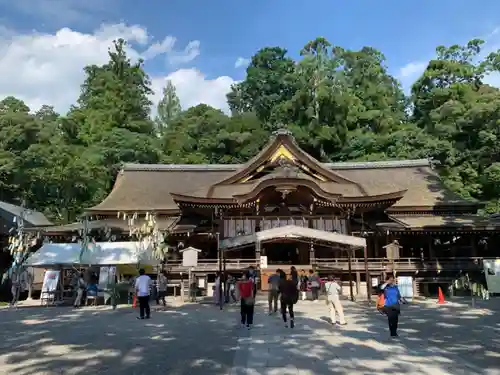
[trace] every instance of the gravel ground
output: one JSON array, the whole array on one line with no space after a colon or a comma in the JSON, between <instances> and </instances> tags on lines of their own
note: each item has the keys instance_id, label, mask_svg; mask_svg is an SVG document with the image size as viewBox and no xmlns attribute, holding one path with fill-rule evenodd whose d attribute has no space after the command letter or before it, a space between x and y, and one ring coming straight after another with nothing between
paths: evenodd
<instances>
[{"instance_id":1,"label":"gravel ground","mask_svg":"<svg viewBox=\"0 0 500 375\"><path fill-rule=\"evenodd\" d=\"M220 311L216 306L201 304L188 304L154 312L151 320L136 320L136 311L127 306L114 311L104 308L86 308L82 309L30 307L15 309L0 309L0 374L17 375L81 374L160 375L280 375L371 374L375 373L433 375L457 374L500 375L500 321L496 310L472 310L464 306L425 304L414 304L403 307L400 330L401 339L396 342L389 340L386 320L371 307L345 301L345 310L349 325L342 328L332 326L328 321L328 310L324 303L299 302L296 306L296 329L285 328L279 317L266 315L264 304L262 300L256 308L255 327L250 331L241 328L238 323L238 307L232 306Z\"/></svg>"},{"instance_id":2,"label":"gravel ground","mask_svg":"<svg viewBox=\"0 0 500 375\"><path fill-rule=\"evenodd\" d=\"M45 308L37 307L13 309L1 309L0 314L0 373L15 375L86 374L154 375L158 374L181 375L207 375L228 373L232 367L238 338L237 314L234 309L221 312L216 307L208 305L186 305L172 310L153 312L151 320L137 320L135 311L130 308L119 309L115 311L87 308L76 310L69 308Z\"/></svg>"}]
</instances>

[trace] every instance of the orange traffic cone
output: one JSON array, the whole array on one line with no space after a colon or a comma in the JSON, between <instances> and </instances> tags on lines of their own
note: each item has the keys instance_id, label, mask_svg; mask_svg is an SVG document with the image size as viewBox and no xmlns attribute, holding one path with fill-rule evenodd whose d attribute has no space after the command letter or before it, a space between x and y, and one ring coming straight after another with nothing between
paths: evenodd
<instances>
[{"instance_id":1,"label":"orange traffic cone","mask_svg":"<svg viewBox=\"0 0 500 375\"><path fill-rule=\"evenodd\" d=\"M438 302L436 303L441 304L445 304L445 300L444 295L442 291L441 287L438 287Z\"/></svg>"},{"instance_id":2,"label":"orange traffic cone","mask_svg":"<svg viewBox=\"0 0 500 375\"><path fill-rule=\"evenodd\" d=\"M135 294L134 293L132 307L135 308L136 308L137 304L137 299Z\"/></svg>"}]
</instances>

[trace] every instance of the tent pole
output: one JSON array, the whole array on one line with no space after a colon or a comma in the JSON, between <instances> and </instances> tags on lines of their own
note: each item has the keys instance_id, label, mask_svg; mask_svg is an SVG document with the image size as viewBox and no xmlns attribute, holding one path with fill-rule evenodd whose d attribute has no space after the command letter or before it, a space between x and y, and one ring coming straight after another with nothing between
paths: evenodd
<instances>
[{"instance_id":1,"label":"tent pole","mask_svg":"<svg viewBox=\"0 0 500 375\"><path fill-rule=\"evenodd\" d=\"M365 246L364 249L364 255L365 269L366 281L367 295L367 299L370 303L371 301L371 288L372 290L371 283L371 279L369 271L368 259L367 250L367 246Z\"/></svg>"},{"instance_id":2,"label":"tent pole","mask_svg":"<svg viewBox=\"0 0 500 375\"><path fill-rule=\"evenodd\" d=\"M224 282L222 274L222 251L223 251L220 247L220 236L219 232L216 232L216 239L218 255L219 275L219 300L220 310L223 310L223 287L222 283Z\"/></svg>"},{"instance_id":3,"label":"tent pole","mask_svg":"<svg viewBox=\"0 0 500 375\"><path fill-rule=\"evenodd\" d=\"M351 252L351 248L348 248L348 267L349 283L350 295L351 301L355 302L354 301L353 285L352 274L352 263Z\"/></svg>"}]
</instances>

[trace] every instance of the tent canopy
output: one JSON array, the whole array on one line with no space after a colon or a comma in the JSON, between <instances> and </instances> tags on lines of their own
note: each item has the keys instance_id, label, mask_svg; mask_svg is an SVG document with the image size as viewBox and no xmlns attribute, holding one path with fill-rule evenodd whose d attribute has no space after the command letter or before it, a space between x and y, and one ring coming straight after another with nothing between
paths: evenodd
<instances>
[{"instance_id":1,"label":"tent canopy","mask_svg":"<svg viewBox=\"0 0 500 375\"><path fill-rule=\"evenodd\" d=\"M332 244L334 243L348 246L354 248L364 248L366 245L366 239L361 237L351 236L304 227L290 225L287 226L279 227L257 232L253 234L235 237L223 240L220 244L221 248L226 250L237 247L248 245L254 243L258 243L276 239L308 239L320 241Z\"/></svg>"},{"instance_id":2,"label":"tent canopy","mask_svg":"<svg viewBox=\"0 0 500 375\"><path fill-rule=\"evenodd\" d=\"M34 254L27 260L27 266L42 267L58 265L74 265L78 264L105 265L114 265L137 264L154 265L159 264L159 261L154 259L150 248L143 249L140 242L99 242L94 244L90 244L88 250L84 254L81 263L80 258L81 245L77 243L53 243L45 244Z\"/></svg>"}]
</instances>

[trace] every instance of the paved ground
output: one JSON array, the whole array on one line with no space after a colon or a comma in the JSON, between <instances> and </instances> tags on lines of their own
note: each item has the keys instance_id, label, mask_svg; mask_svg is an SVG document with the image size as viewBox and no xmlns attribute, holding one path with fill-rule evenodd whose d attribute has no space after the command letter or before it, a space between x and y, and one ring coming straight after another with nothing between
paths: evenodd
<instances>
[{"instance_id":1,"label":"paved ground","mask_svg":"<svg viewBox=\"0 0 500 375\"><path fill-rule=\"evenodd\" d=\"M237 307L229 308L222 312L212 305L186 305L155 313L150 321L137 321L131 307L114 311L91 308L79 310L67 308L42 308L38 307L0 310L0 374L19 375L85 374L170 375L275 375L374 374L475 374L500 375L500 346L497 340L500 332L500 320L492 311L474 310L449 305L443 306L416 304L405 307L402 314L401 339L397 342L388 341L385 317L376 313L373 308L346 302L346 311L349 324L346 328L332 327L326 320L327 312L325 304L300 302L297 306L297 327L293 330L285 328L277 316L267 316L262 307L257 307L256 326L250 331L239 328Z\"/></svg>"}]
</instances>

